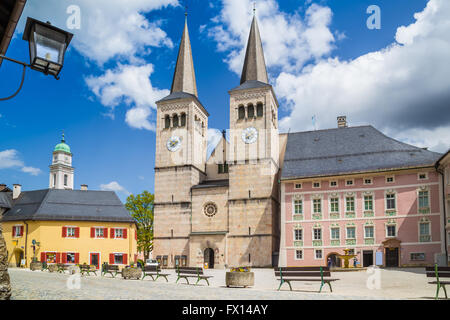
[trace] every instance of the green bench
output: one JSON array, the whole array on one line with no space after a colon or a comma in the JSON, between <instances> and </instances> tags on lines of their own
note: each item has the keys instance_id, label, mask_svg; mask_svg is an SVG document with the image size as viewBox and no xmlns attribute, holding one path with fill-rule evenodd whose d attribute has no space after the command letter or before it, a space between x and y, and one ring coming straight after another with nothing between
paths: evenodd
<instances>
[{"instance_id":1,"label":"green bench","mask_svg":"<svg viewBox=\"0 0 450 320\"><path fill-rule=\"evenodd\" d=\"M331 273L329 267L279 267L274 269L275 275L280 282L278 289L279 291L284 283L287 283L292 291L291 282L299 281L300 282L321 282L319 293L321 292L324 285L327 284L332 292L331 282L339 280L331 278Z\"/></svg>"},{"instance_id":2,"label":"green bench","mask_svg":"<svg viewBox=\"0 0 450 320\"><path fill-rule=\"evenodd\" d=\"M89 277L90 273L94 273L94 275L97 275L97 270L95 265L91 265L83 264L84 265L79 265L81 275L87 274Z\"/></svg>"},{"instance_id":3,"label":"green bench","mask_svg":"<svg viewBox=\"0 0 450 320\"><path fill-rule=\"evenodd\" d=\"M209 283L208 279L213 277L211 276L205 276L202 268L190 267L180 267L178 268L177 269L177 273L178 279L177 277L176 284L182 278L184 278L187 282L188 285L189 283L189 278L195 278L196 280L195 286L196 285L202 280L205 280L209 287Z\"/></svg>"},{"instance_id":4,"label":"green bench","mask_svg":"<svg viewBox=\"0 0 450 320\"><path fill-rule=\"evenodd\" d=\"M167 282L168 282L168 278L169 274L165 274L161 273L161 268L158 266L145 266L142 268L143 274L141 281L142 280L147 276L149 276L151 277L153 281L155 281L160 277L164 277ZM156 278L153 277L156 276Z\"/></svg>"},{"instance_id":5,"label":"green bench","mask_svg":"<svg viewBox=\"0 0 450 320\"><path fill-rule=\"evenodd\" d=\"M442 281L441 278L450 278L450 267L438 267L437 264L434 266L426 267L426 274L428 278L434 278L437 280L428 282L430 284L436 284L437 286L436 296L435 298L437 301L439 294L440 288L444 289L445 297L447 300L448 298L445 286L450 285L450 281Z\"/></svg>"},{"instance_id":6,"label":"green bench","mask_svg":"<svg viewBox=\"0 0 450 320\"><path fill-rule=\"evenodd\" d=\"M119 272L119 266L117 265L113 265L105 264L103 265L102 266L102 276L104 276L108 273L112 275L113 278L116 278L114 277L118 275L116 274L121 274L120 270Z\"/></svg>"}]
</instances>

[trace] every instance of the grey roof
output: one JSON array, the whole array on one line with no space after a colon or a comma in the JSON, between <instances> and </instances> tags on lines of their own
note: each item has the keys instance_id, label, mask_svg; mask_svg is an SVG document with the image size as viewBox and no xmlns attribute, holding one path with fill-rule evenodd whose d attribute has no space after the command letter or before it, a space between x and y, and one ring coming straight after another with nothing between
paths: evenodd
<instances>
[{"instance_id":1,"label":"grey roof","mask_svg":"<svg viewBox=\"0 0 450 320\"><path fill-rule=\"evenodd\" d=\"M282 180L311 177L335 175L395 169L403 169L415 167L433 166L442 154L440 154L409 145L388 137L371 126L363 126L294 133L289 133L288 138L282 175Z\"/></svg>"},{"instance_id":2,"label":"grey roof","mask_svg":"<svg viewBox=\"0 0 450 320\"><path fill-rule=\"evenodd\" d=\"M182 99L193 99L203 110L208 117L210 115L206 109L203 105L199 100L198 97L192 94L183 92L174 92L155 103L159 104L157 103L168 101Z\"/></svg>"},{"instance_id":3,"label":"grey roof","mask_svg":"<svg viewBox=\"0 0 450 320\"><path fill-rule=\"evenodd\" d=\"M250 80L256 80L264 83L268 83L268 78L265 61L262 43L259 30L257 20L255 15L252 22L252 23L248 41L245 59L240 83L242 84Z\"/></svg>"},{"instance_id":4,"label":"grey roof","mask_svg":"<svg viewBox=\"0 0 450 320\"><path fill-rule=\"evenodd\" d=\"M249 80L243 83L239 86L230 90L230 92L239 90L252 89L262 88L267 87L271 87L271 85L266 83L261 82L256 80Z\"/></svg>"},{"instance_id":5,"label":"grey roof","mask_svg":"<svg viewBox=\"0 0 450 320\"><path fill-rule=\"evenodd\" d=\"M211 188L224 187L228 187L229 185L229 180L208 180L210 181L205 181L198 185L192 187L192 189L202 189Z\"/></svg>"},{"instance_id":6,"label":"grey roof","mask_svg":"<svg viewBox=\"0 0 450 320\"><path fill-rule=\"evenodd\" d=\"M187 20L186 20L183 35L181 41L175 70L171 89L171 93L176 92L183 92L192 94L198 97L197 89L195 73L193 61L192 52L188 29Z\"/></svg>"},{"instance_id":7,"label":"grey roof","mask_svg":"<svg viewBox=\"0 0 450 320\"><path fill-rule=\"evenodd\" d=\"M22 192L17 200L13 201L13 205L11 209L6 212L3 217L3 221L33 220L76 221L128 222L133 223L133 219L115 193L111 191L94 191L66 190L46 189L44 190L28 191Z\"/></svg>"},{"instance_id":8,"label":"grey roof","mask_svg":"<svg viewBox=\"0 0 450 320\"><path fill-rule=\"evenodd\" d=\"M12 193L10 192L0 192L0 208L7 208L7 209L11 208L12 204Z\"/></svg>"}]
</instances>

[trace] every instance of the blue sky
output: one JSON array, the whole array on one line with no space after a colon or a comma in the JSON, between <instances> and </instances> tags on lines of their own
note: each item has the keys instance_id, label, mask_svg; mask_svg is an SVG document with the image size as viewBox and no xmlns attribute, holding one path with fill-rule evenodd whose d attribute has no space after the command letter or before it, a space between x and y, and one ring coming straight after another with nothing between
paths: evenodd
<instances>
[{"instance_id":1,"label":"blue sky","mask_svg":"<svg viewBox=\"0 0 450 320\"><path fill-rule=\"evenodd\" d=\"M165 95L170 88L184 21L184 3L174 0L91 1L85 0L29 0L7 54L11 58L28 61L27 43L21 39L26 17L31 16L67 30L67 6L78 5L81 10L81 29L71 31L75 34L59 81L33 71L28 71L23 89L17 97L7 102L0 102L0 183L19 183L27 190L47 188L51 154L63 131L74 155L75 185L88 184L90 189L114 189L123 201L129 193L154 190L155 135L153 128L156 112L154 102ZM448 110L450 86L448 60L450 45L448 19L450 8L447 0L380 0L342 1L258 0L257 11L271 81L281 103L279 117L282 130L300 131L312 129L311 116L316 115L318 129L335 127L336 115L346 114L351 125L371 124L394 138L443 153L449 148L450 123ZM252 2L239 0L206 1L190 0L189 4L189 28L200 99L211 115L209 121L211 137L229 126L229 97L227 91L239 84L242 56L252 17ZM14 91L20 81L20 66L5 62L0 69L0 95L5 96ZM381 30L368 30L366 8L374 4L381 8Z\"/></svg>"}]
</instances>

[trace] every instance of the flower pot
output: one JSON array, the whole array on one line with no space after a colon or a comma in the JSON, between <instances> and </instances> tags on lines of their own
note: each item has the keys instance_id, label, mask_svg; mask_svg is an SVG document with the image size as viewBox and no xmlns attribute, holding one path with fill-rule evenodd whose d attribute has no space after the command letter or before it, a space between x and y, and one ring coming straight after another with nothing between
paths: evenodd
<instances>
[{"instance_id":1,"label":"flower pot","mask_svg":"<svg viewBox=\"0 0 450 320\"><path fill-rule=\"evenodd\" d=\"M49 272L57 272L58 268L59 267L55 264L49 264L48 267Z\"/></svg>"},{"instance_id":2,"label":"flower pot","mask_svg":"<svg viewBox=\"0 0 450 320\"><path fill-rule=\"evenodd\" d=\"M137 280L141 279L142 275L142 269L138 268L135 268L127 267L122 270L122 277L125 279L133 279Z\"/></svg>"},{"instance_id":3,"label":"flower pot","mask_svg":"<svg viewBox=\"0 0 450 320\"><path fill-rule=\"evenodd\" d=\"M42 262L31 262L30 266L30 270L33 271L38 271L42 270L43 265Z\"/></svg>"},{"instance_id":4,"label":"flower pot","mask_svg":"<svg viewBox=\"0 0 450 320\"><path fill-rule=\"evenodd\" d=\"M254 273L252 272L227 272L226 275L226 286L229 287L231 286L236 287L243 287L245 288L250 286L254 286Z\"/></svg>"}]
</instances>

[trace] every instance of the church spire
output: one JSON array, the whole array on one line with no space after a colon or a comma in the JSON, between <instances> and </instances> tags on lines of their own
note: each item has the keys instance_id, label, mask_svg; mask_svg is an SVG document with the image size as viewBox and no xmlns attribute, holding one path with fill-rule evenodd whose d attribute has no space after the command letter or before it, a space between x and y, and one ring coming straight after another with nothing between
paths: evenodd
<instances>
[{"instance_id":1,"label":"church spire","mask_svg":"<svg viewBox=\"0 0 450 320\"><path fill-rule=\"evenodd\" d=\"M246 54L240 83L242 84L247 81L259 81L268 84L268 78L265 61L262 43L258 26L256 15L254 15L248 41Z\"/></svg>"},{"instance_id":2,"label":"church spire","mask_svg":"<svg viewBox=\"0 0 450 320\"><path fill-rule=\"evenodd\" d=\"M178 92L182 92L191 94L198 97L195 73L192 55L191 45L189 35L187 21L187 11L185 14L186 17L185 21L185 25L182 38L181 40L179 52L171 89L171 93Z\"/></svg>"}]
</instances>

